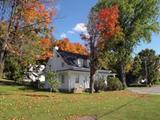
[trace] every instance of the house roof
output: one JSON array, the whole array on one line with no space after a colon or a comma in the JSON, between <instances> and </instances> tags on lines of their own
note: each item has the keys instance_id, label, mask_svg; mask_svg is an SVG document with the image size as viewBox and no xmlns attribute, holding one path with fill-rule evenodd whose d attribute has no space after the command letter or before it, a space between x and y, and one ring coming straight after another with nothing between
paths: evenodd
<instances>
[{"instance_id":1,"label":"house roof","mask_svg":"<svg viewBox=\"0 0 160 120\"><path fill-rule=\"evenodd\" d=\"M79 54L66 51L59 50L57 51L63 59L67 64L72 66L79 67L76 61L78 59L87 60L90 58L86 55L81 55ZM89 68L89 66L88 66L84 65L80 67Z\"/></svg>"},{"instance_id":2,"label":"house roof","mask_svg":"<svg viewBox=\"0 0 160 120\"><path fill-rule=\"evenodd\" d=\"M74 71L89 72L90 72L89 64L87 67L84 63L81 67L80 67L77 62L76 60L79 59L85 60L89 60L89 56L85 55L83 55L79 54L66 51L58 50L57 51L60 56L61 56L65 63L66 63L71 66L71 68L59 70L57 71L67 71L69 70ZM107 69L108 70L99 70L96 72L105 74L107 73L108 74L115 74L111 72L113 71L111 71Z\"/></svg>"}]
</instances>

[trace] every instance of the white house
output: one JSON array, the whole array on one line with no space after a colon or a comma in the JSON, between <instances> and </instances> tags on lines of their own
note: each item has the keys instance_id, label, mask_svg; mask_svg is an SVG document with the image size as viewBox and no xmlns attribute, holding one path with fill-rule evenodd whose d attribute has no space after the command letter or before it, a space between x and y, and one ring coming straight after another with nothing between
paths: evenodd
<instances>
[{"instance_id":1,"label":"white house","mask_svg":"<svg viewBox=\"0 0 160 120\"><path fill-rule=\"evenodd\" d=\"M88 88L89 88L89 75L90 71L89 66L89 60L88 56L77 54L65 51L59 50L54 49L54 57L50 58L46 66L46 70L49 69L58 73L60 84L61 82L60 88L61 90L70 91L75 88L80 88L84 90ZM116 75L109 70L98 70L97 74L93 77L96 79L98 79L101 77L115 76ZM49 88L49 86L46 79L46 81L45 88Z\"/></svg>"}]
</instances>

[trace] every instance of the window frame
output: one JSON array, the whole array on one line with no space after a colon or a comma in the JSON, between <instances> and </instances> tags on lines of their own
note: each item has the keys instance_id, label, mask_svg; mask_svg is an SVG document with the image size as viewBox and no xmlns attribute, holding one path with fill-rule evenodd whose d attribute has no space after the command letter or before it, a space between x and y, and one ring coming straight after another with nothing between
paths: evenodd
<instances>
[{"instance_id":1,"label":"window frame","mask_svg":"<svg viewBox=\"0 0 160 120\"><path fill-rule=\"evenodd\" d=\"M81 83L80 82L80 76L78 75L76 75L75 82L77 84Z\"/></svg>"},{"instance_id":2,"label":"window frame","mask_svg":"<svg viewBox=\"0 0 160 120\"><path fill-rule=\"evenodd\" d=\"M62 73L61 78L61 83L64 84L65 82L65 77Z\"/></svg>"}]
</instances>

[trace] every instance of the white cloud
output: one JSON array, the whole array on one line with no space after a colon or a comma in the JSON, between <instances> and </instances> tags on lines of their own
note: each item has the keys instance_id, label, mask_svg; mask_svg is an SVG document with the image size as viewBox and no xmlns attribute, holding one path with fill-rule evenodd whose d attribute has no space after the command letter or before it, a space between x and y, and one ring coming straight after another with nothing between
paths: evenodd
<instances>
[{"instance_id":1,"label":"white cloud","mask_svg":"<svg viewBox=\"0 0 160 120\"><path fill-rule=\"evenodd\" d=\"M85 24L86 23L80 23L76 24L76 25L73 29L74 31L79 32L86 33L87 32L87 28Z\"/></svg>"},{"instance_id":2,"label":"white cloud","mask_svg":"<svg viewBox=\"0 0 160 120\"><path fill-rule=\"evenodd\" d=\"M73 31L68 31L67 33L71 34L75 34L75 32Z\"/></svg>"},{"instance_id":3,"label":"white cloud","mask_svg":"<svg viewBox=\"0 0 160 120\"><path fill-rule=\"evenodd\" d=\"M87 36L89 36L87 30L86 24L84 23L77 23L74 28L71 28L73 29L68 31L65 33L63 33L59 36L62 38L67 38L67 34L69 35L70 34L77 34L81 33Z\"/></svg>"},{"instance_id":4,"label":"white cloud","mask_svg":"<svg viewBox=\"0 0 160 120\"><path fill-rule=\"evenodd\" d=\"M63 33L59 36L62 38L67 38L67 35L64 33Z\"/></svg>"}]
</instances>

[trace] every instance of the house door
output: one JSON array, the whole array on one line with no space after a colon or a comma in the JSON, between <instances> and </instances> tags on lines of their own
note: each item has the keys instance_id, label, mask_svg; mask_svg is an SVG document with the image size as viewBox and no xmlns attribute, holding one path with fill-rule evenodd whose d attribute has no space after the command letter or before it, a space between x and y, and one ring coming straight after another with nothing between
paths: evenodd
<instances>
[{"instance_id":1,"label":"house door","mask_svg":"<svg viewBox=\"0 0 160 120\"><path fill-rule=\"evenodd\" d=\"M80 86L80 78L78 74L75 76L75 88L79 88Z\"/></svg>"},{"instance_id":2,"label":"house door","mask_svg":"<svg viewBox=\"0 0 160 120\"><path fill-rule=\"evenodd\" d=\"M88 76L85 76L84 79L84 87L85 89L89 88L89 81Z\"/></svg>"}]
</instances>

